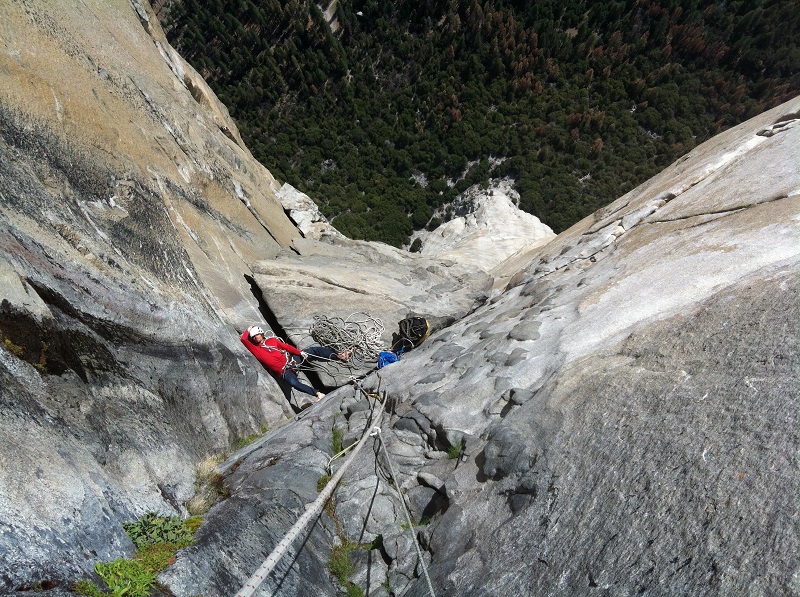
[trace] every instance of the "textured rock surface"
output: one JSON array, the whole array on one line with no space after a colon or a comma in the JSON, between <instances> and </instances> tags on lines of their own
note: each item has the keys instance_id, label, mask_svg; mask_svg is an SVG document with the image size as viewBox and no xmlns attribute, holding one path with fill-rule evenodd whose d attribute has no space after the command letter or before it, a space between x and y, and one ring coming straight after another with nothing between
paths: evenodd
<instances>
[{"instance_id":1,"label":"textured rock surface","mask_svg":"<svg viewBox=\"0 0 800 597\"><path fill-rule=\"evenodd\" d=\"M94 563L131 553L132 547L120 524L151 510L178 513L193 490L194 466L207 453L227 449L237 438L284 419L289 410L277 384L253 368L237 339L237 327L261 315L244 274L249 261L277 253L299 235L274 198L277 183L243 146L235 126L202 79L170 48L148 6L138 0L88 4L37 2L4 2L0 14L0 347L0 592L45 581L65 586L92 571Z\"/></svg>"},{"instance_id":2,"label":"textured rock surface","mask_svg":"<svg viewBox=\"0 0 800 597\"><path fill-rule=\"evenodd\" d=\"M439 327L465 315L483 303L489 295L493 279L487 274L459 264L455 261L426 258L386 245L329 237L325 243L301 238L292 244L301 255L279 255L275 260L253 263L254 277L270 310L287 330L287 335L300 345L309 344L308 330L317 314L346 319L354 313L365 313L381 320L385 329L383 337L387 347L391 344L392 333L398 331L397 322L409 315L427 316L432 325Z\"/></svg>"},{"instance_id":3,"label":"textured rock surface","mask_svg":"<svg viewBox=\"0 0 800 597\"><path fill-rule=\"evenodd\" d=\"M367 570L381 577L395 594L428 595L413 544L404 525L397 489L403 491L415 520L431 519L416 529L438 595L792 595L798 592L797 448L798 344L798 259L800 252L799 98L707 142L659 175L529 255L518 254L497 268L511 279L503 293L364 382L390 393L381 435L393 457L395 478L377 447L362 452L336 493L336 514L346 540L367 542L380 534L383 545L355 558L361 565L353 577L367 587ZM344 436L356 438L365 427L364 403L342 388L300 420L267 437L231 476L237 497L245 493L259 506L278 486L300 496L323 470L331 428L347 423ZM208 518L218 531L180 559L166 579L177 595L230 593L249 576L244 570L224 588L208 573L218 561L246 562L252 572L282 532L222 507ZM339 537L326 513L311 533L316 543L299 554L293 569L266 582L272 589L282 577L301 583L303 566L322 567ZM313 446L315 457L292 458L296 471L264 481L271 455L291 445ZM258 554L230 546L243 531L261 536ZM296 584L283 584L279 594L306 595ZM228 516L237 518L236 534L224 530ZM185 577L208 579L182 585Z\"/></svg>"}]
</instances>

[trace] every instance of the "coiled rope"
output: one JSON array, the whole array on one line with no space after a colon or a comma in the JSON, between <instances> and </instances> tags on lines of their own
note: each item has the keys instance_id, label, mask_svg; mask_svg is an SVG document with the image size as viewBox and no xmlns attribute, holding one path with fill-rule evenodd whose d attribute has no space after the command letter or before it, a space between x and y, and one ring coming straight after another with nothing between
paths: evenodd
<instances>
[{"instance_id":1,"label":"coiled rope","mask_svg":"<svg viewBox=\"0 0 800 597\"><path fill-rule=\"evenodd\" d=\"M334 317L316 316L306 335L311 337L316 344L328 347L338 353L349 352L350 355L346 362L315 356L312 361L293 363L292 369L296 371L312 371L325 374L334 380L341 381L343 376L347 376L350 380L364 378L367 372L359 377L353 374L355 370L374 369L381 351L385 350L382 338L385 329L381 320L366 313L356 312L346 318ZM288 331L298 332L306 328L284 328Z\"/></svg>"},{"instance_id":2,"label":"coiled rope","mask_svg":"<svg viewBox=\"0 0 800 597\"><path fill-rule=\"evenodd\" d=\"M338 352L352 350L350 361L356 369L367 364L371 366L376 362L384 344L382 338L385 328L381 320L366 313L355 312L345 319L338 317L330 318L323 316L315 316L309 332L314 341L323 346L327 346Z\"/></svg>"}]
</instances>

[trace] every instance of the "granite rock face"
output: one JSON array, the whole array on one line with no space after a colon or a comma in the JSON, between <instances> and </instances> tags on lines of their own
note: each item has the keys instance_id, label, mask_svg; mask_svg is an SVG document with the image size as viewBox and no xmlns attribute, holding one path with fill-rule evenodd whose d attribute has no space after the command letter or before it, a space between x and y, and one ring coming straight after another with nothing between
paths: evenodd
<instances>
[{"instance_id":1,"label":"granite rock face","mask_svg":"<svg viewBox=\"0 0 800 597\"><path fill-rule=\"evenodd\" d=\"M120 525L146 512L185 513L184 502L193 492L194 470L199 460L292 413L272 379L253 368L238 340L237 328L261 314L245 274L248 261L281 251L298 234L273 195L278 185L243 145L233 122L200 76L169 47L147 4L137 1L95 5L43 2L5 3L0 10L0 370L0 592L39 584L65 586L88 574L96 563L132 553L132 546Z\"/></svg>"},{"instance_id":2,"label":"granite rock face","mask_svg":"<svg viewBox=\"0 0 800 597\"><path fill-rule=\"evenodd\" d=\"M797 517L798 307L800 240L800 173L796 149L800 140L800 98L708 141L657 176L540 248L515 255L495 269L510 279L503 292L363 382L366 391L387 392L379 440L361 452L335 493L335 512L324 512L264 586L282 595L336 594L341 588L320 586L307 571L323 568L340 541L358 542L351 579L371 595L429 594L412 536L418 539L436 595L797 595L798 522ZM233 497L268 513L313 500L312 481L339 466L330 443L336 426L351 443L376 425L369 420L370 402L358 391L344 388L228 464ZM279 528L243 512L246 506L229 500L206 519L210 533L162 577L177 595L220 595L238 590L294 520ZM239 571L222 582L214 572L220 561ZM407 529L400 499L401 492L418 526ZM256 534L258 549L246 549L239 538ZM378 441L387 442L388 461Z\"/></svg>"},{"instance_id":3,"label":"granite rock face","mask_svg":"<svg viewBox=\"0 0 800 597\"><path fill-rule=\"evenodd\" d=\"M354 314L375 318L383 331L384 346L390 346L399 321L411 315L426 316L433 327L441 327L462 317L484 303L490 294L493 278L486 273L460 264L456 261L422 257L387 245L328 236L325 243L308 239L296 239L293 245L299 255L279 255L274 260L257 262L252 265L255 280L270 311L287 331L287 336L301 346L311 342L309 331L316 315L345 320L359 319Z\"/></svg>"}]
</instances>

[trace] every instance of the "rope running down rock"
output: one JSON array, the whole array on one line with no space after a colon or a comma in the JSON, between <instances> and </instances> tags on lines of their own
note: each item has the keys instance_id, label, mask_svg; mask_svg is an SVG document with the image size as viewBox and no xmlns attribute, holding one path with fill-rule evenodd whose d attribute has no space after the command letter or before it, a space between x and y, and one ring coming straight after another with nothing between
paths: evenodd
<instances>
[{"instance_id":1,"label":"rope running down rock","mask_svg":"<svg viewBox=\"0 0 800 597\"><path fill-rule=\"evenodd\" d=\"M307 506L306 510L253 575L249 578L236 595L236 597L251 597L258 588L271 572L289 548L296 537L321 510L324 504L332 494L347 469L357 454L371 436L365 429L362 437L348 458L336 472L319 495L316 500ZM384 402L376 400L373 406L373 413L368 424L379 423L384 409ZM356 391L362 389L357 384Z\"/></svg>"},{"instance_id":2,"label":"rope running down rock","mask_svg":"<svg viewBox=\"0 0 800 597\"><path fill-rule=\"evenodd\" d=\"M402 508L404 512L409 532L416 549L419 563L426 581L429 593L431 597L436 597L435 593L419 543L412 519L407 507L404 496L400 489L400 482L396 475L394 467L379 426L375 426L369 435L377 438L383 451L389 467L391 478L395 485Z\"/></svg>"}]
</instances>

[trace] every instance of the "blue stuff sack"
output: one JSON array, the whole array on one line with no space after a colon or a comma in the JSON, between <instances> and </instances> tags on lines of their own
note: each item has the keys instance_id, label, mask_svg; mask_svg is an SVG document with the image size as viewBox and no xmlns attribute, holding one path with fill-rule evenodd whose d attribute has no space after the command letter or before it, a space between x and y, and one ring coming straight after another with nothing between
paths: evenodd
<instances>
[{"instance_id":1,"label":"blue stuff sack","mask_svg":"<svg viewBox=\"0 0 800 597\"><path fill-rule=\"evenodd\" d=\"M398 361L400 358L399 354L394 353L389 351L381 351L379 355L377 363L377 368L380 369L385 366Z\"/></svg>"}]
</instances>

